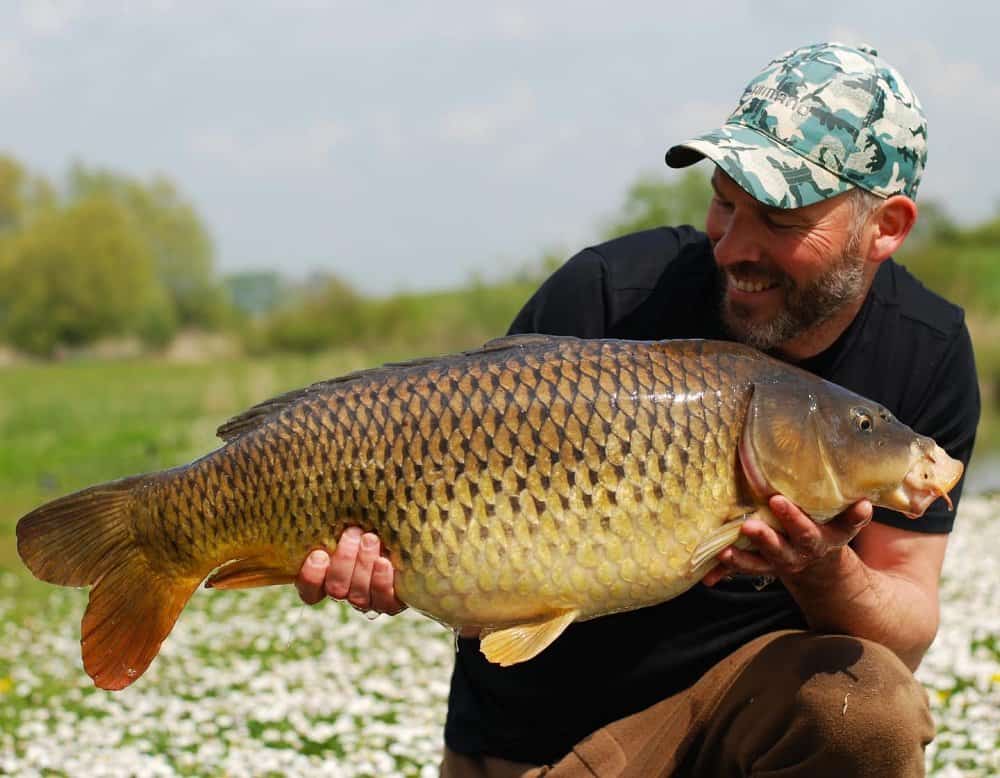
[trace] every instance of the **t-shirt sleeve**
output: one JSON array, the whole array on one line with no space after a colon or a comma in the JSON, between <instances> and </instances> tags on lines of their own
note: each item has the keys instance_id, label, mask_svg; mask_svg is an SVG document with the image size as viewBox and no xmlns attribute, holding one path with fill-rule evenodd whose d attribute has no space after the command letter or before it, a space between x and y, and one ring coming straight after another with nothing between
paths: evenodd
<instances>
[{"instance_id":1,"label":"t-shirt sleeve","mask_svg":"<svg viewBox=\"0 0 1000 778\"><path fill-rule=\"evenodd\" d=\"M599 338L605 336L607 317L606 270L603 258L593 249L585 249L574 256L550 276L529 300L515 318L507 334L538 333L552 335L569 335L584 338Z\"/></svg>"},{"instance_id":2,"label":"t-shirt sleeve","mask_svg":"<svg viewBox=\"0 0 1000 778\"><path fill-rule=\"evenodd\" d=\"M967 469L973 450L981 408L981 402L972 344L967 328L963 322L959 327L932 380L926 387L913 387L914 391L922 393L920 405L910 426L917 432L932 438L953 457L961 460ZM937 499L920 519L910 520L896 512L882 508L876 509L874 518L880 522L911 531L930 533L946 533L951 531L954 522L955 510L949 510L944 499ZM949 495L956 510L960 499L965 475Z\"/></svg>"}]
</instances>

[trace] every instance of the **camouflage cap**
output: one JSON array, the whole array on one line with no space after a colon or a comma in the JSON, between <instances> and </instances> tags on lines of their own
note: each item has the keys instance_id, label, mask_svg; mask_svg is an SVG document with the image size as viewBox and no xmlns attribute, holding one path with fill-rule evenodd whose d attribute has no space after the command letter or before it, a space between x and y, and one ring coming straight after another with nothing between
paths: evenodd
<instances>
[{"instance_id":1,"label":"camouflage cap","mask_svg":"<svg viewBox=\"0 0 1000 778\"><path fill-rule=\"evenodd\" d=\"M878 57L874 48L830 42L798 48L771 62L746 88L737 107L722 127L669 149L665 161L672 167L686 167L707 156L755 199L780 209L807 206L857 187L883 198L900 193L914 199L926 160L927 123L920 103L896 70Z\"/></svg>"}]
</instances>

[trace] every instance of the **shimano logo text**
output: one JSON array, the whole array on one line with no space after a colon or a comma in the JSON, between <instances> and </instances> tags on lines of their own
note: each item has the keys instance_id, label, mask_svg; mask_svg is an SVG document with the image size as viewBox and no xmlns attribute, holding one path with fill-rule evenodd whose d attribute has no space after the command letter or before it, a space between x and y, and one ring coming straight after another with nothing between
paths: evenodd
<instances>
[{"instance_id":1,"label":"shimano logo text","mask_svg":"<svg viewBox=\"0 0 1000 778\"><path fill-rule=\"evenodd\" d=\"M806 117L810 115L810 111L809 107L793 96L770 87L758 85L746 91L741 99L741 104L753 99L761 99L779 103L787 107L802 117Z\"/></svg>"}]
</instances>

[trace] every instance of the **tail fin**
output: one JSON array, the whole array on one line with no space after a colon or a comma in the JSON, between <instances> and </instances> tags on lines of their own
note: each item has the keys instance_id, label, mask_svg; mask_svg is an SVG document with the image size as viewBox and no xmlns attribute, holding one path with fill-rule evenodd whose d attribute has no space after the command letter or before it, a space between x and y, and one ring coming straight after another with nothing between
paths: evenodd
<instances>
[{"instance_id":1,"label":"tail fin","mask_svg":"<svg viewBox=\"0 0 1000 778\"><path fill-rule=\"evenodd\" d=\"M135 543L133 531L134 515L143 508L137 487L150 484L151 476L137 476L85 489L43 505L22 518L16 526L18 551L27 568L39 579L64 586L92 586L88 606L83 618L81 642L84 668L100 689L118 690L127 687L147 669L200 579L171 577L166 571L153 569L146 554Z\"/></svg>"}]
</instances>

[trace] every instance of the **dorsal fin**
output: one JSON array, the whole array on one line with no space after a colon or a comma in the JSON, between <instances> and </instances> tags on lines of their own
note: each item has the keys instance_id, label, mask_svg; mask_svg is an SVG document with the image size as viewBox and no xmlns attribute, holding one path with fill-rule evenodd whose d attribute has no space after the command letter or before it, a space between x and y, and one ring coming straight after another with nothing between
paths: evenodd
<instances>
[{"instance_id":1,"label":"dorsal fin","mask_svg":"<svg viewBox=\"0 0 1000 778\"><path fill-rule=\"evenodd\" d=\"M264 401L231 418L218 428L216 435L227 443L247 432L256 428L270 418L290 406L310 396L324 391L335 385L363 378L374 378L381 374L389 375L401 368L438 361L442 357L433 357L392 364L356 371L337 377L317 382L302 388L293 390Z\"/></svg>"},{"instance_id":2,"label":"dorsal fin","mask_svg":"<svg viewBox=\"0 0 1000 778\"><path fill-rule=\"evenodd\" d=\"M510 335L489 340L478 349L466 352L462 355L471 355L502 350L511 348L554 343L564 341L575 341L579 339L571 336L556 336L530 333L526 334Z\"/></svg>"},{"instance_id":3,"label":"dorsal fin","mask_svg":"<svg viewBox=\"0 0 1000 778\"><path fill-rule=\"evenodd\" d=\"M370 380L389 376L410 368L436 364L444 366L454 361L482 354L529 346L578 339L569 337L527 334L497 338L489 341L479 348L454 354L419 358L398 362L393 362L377 367L351 372L341 376L317 382L306 387L290 391L255 405L221 425L215 434L227 443L255 428L284 409L310 396L327 390L332 386L360 379Z\"/></svg>"},{"instance_id":4,"label":"dorsal fin","mask_svg":"<svg viewBox=\"0 0 1000 778\"><path fill-rule=\"evenodd\" d=\"M282 394L253 406L242 413L230 419L217 428L216 435L224 441L229 442L239 437L243 434L259 426L263 421L306 396L315 385Z\"/></svg>"}]
</instances>

